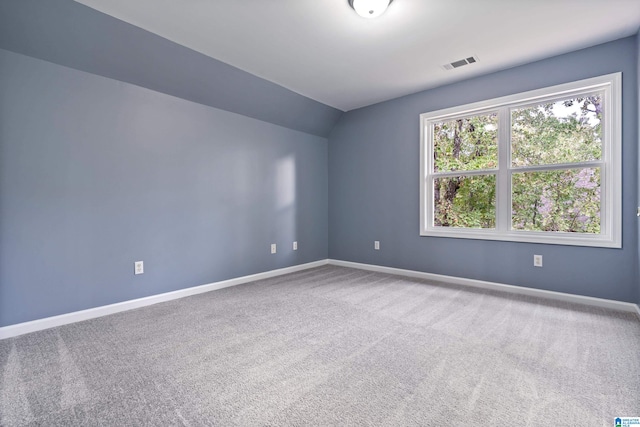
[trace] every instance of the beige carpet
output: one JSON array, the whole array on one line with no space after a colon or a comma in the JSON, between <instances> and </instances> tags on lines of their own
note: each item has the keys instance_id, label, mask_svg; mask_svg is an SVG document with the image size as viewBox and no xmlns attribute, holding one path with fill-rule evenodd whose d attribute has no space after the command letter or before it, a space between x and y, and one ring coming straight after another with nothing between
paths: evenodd
<instances>
[{"instance_id":1,"label":"beige carpet","mask_svg":"<svg viewBox=\"0 0 640 427\"><path fill-rule=\"evenodd\" d=\"M477 290L364 271L327 266L0 341L0 424L4 426L24 425L287 426L612 426L615 416L640 415L640 321L632 314Z\"/></svg>"}]
</instances>

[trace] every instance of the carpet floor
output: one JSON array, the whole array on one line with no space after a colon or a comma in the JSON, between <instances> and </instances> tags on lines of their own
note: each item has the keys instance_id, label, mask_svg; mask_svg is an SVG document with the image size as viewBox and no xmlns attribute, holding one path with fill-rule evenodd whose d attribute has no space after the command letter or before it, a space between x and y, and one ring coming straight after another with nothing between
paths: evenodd
<instances>
[{"instance_id":1,"label":"carpet floor","mask_svg":"<svg viewBox=\"0 0 640 427\"><path fill-rule=\"evenodd\" d=\"M0 341L0 424L4 426L34 425L277 426L612 426L615 416L640 416L640 322L634 314L596 308L333 266L325 266Z\"/></svg>"}]
</instances>

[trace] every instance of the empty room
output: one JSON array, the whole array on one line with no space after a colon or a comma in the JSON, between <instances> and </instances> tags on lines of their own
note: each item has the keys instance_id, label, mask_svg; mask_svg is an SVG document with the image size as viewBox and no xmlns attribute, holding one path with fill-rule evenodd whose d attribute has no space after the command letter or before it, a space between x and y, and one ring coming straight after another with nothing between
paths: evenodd
<instances>
[{"instance_id":1,"label":"empty room","mask_svg":"<svg viewBox=\"0 0 640 427\"><path fill-rule=\"evenodd\" d=\"M179 0L0 0L0 426L550 426L640 426L640 119L640 1L636 0Z\"/></svg>"}]
</instances>

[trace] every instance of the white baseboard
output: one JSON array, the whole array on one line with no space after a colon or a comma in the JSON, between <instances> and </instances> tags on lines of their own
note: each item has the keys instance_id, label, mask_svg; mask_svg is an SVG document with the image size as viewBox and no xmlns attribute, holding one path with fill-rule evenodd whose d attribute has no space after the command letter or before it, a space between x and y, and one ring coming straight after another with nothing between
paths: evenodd
<instances>
[{"instance_id":1,"label":"white baseboard","mask_svg":"<svg viewBox=\"0 0 640 427\"><path fill-rule=\"evenodd\" d=\"M89 309L2 327L0 327L0 340L42 330L142 307L250 282L304 270L329 264L333 265L424 279L485 289L489 289L562 301L577 303L628 312L634 312L640 320L640 306L636 304L611 300L517 286L485 281L422 272L339 260L328 259L264 272L160 294Z\"/></svg>"},{"instance_id":2,"label":"white baseboard","mask_svg":"<svg viewBox=\"0 0 640 427\"><path fill-rule=\"evenodd\" d=\"M193 287L122 302L74 312L31 321L7 326L0 328L0 340L63 325L90 319L172 300L233 286L264 279L321 266L328 264L328 259L308 263L269 271Z\"/></svg>"},{"instance_id":3,"label":"white baseboard","mask_svg":"<svg viewBox=\"0 0 640 427\"><path fill-rule=\"evenodd\" d=\"M605 299L551 291L478 280L402 269L368 264L330 259L328 263L332 265L405 276L478 288L495 290L556 300L576 303L622 311L636 313L640 319L640 308L637 304Z\"/></svg>"}]
</instances>

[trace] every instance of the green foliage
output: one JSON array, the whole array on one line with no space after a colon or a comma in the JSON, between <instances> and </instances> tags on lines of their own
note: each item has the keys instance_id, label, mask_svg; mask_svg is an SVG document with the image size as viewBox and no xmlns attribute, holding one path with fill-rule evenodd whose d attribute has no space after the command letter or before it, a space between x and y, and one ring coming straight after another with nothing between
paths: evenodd
<instances>
[{"instance_id":1,"label":"green foliage","mask_svg":"<svg viewBox=\"0 0 640 427\"><path fill-rule=\"evenodd\" d=\"M435 179L435 185L439 190L439 196L435 204L435 225L440 226L475 228L495 228L496 175L481 175L479 176L466 176Z\"/></svg>"},{"instance_id":2,"label":"green foliage","mask_svg":"<svg viewBox=\"0 0 640 427\"><path fill-rule=\"evenodd\" d=\"M497 113L482 115L434 124L434 172L481 170L497 168L498 162L497 127Z\"/></svg>"},{"instance_id":3,"label":"green foliage","mask_svg":"<svg viewBox=\"0 0 640 427\"><path fill-rule=\"evenodd\" d=\"M538 106L516 109L512 110L511 118L512 122L511 145L513 167L524 166L570 163L597 160L601 159L602 153L601 128L601 99L599 95L590 97L573 99L561 102L543 104Z\"/></svg>"},{"instance_id":4,"label":"green foliage","mask_svg":"<svg viewBox=\"0 0 640 427\"><path fill-rule=\"evenodd\" d=\"M434 171L468 171L494 169L498 164L497 125L497 113L486 114L439 123L434 126ZM496 182L495 175L462 176L436 179L434 185L435 189L434 200L435 209L434 224L438 226L477 228L495 228L495 200Z\"/></svg>"},{"instance_id":5,"label":"green foliage","mask_svg":"<svg viewBox=\"0 0 640 427\"><path fill-rule=\"evenodd\" d=\"M560 170L514 173L512 177L512 227L519 230L600 233L600 170L596 167L570 167L575 162L597 161L602 158L601 122L602 118L602 100L600 94L529 107L512 109L511 114L511 163L514 168L532 166L568 164ZM434 124L434 172L451 172L460 171L460 175L435 178L434 183L434 225L447 227L494 228L496 212L496 176L490 171L498 166L498 119L496 112ZM464 171L475 171L486 170L484 175L465 175Z\"/></svg>"},{"instance_id":6,"label":"green foliage","mask_svg":"<svg viewBox=\"0 0 640 427\"><path fill-rule=\"evenodd\" d=\"M585 168L513 174L512 179L513 190L512 197L512 225L514 229L536 231L554 231L592 233L600 233L600 168Z\"/></svg>"}]
</instances>

